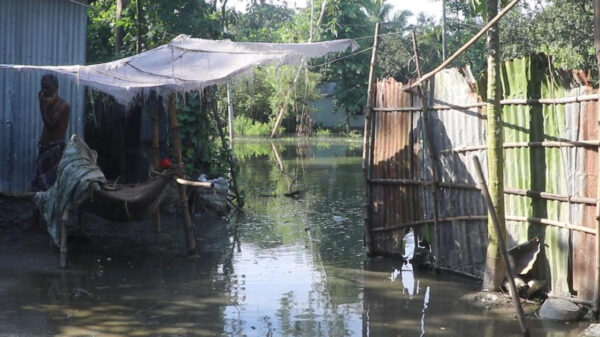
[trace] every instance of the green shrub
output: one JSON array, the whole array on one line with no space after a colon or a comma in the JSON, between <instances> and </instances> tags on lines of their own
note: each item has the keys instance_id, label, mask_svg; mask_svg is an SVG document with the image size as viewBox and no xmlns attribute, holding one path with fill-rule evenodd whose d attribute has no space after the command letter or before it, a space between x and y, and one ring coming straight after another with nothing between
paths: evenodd
<instances>
[{"instance_id":1,"label":"green shrub","mask_svg":"<svg viewBox=\"0 0 600 337\"><path fill-rule=\"evenodd\" d=\"M274 122L264 123L258 121L254 121L250 118L246 116L242 115L237 115L234 120L234 131L236 135L249 136L265 136L270 135ZM280 134L285 132L285 128L280 127Z\"/></svg>"}]
</instances>

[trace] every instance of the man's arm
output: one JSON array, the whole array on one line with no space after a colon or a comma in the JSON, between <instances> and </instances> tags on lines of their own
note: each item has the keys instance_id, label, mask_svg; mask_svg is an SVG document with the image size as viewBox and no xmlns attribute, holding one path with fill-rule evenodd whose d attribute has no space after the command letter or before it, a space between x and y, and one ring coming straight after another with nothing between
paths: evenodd
<instances>
[{"instance_id":1,"label":"man's arm","mask_svg":"<svg viewBox=\"0 0 600 337\"><path fill-rule=\"evenodd\" d=\"M57 127L64 118L68 118L70 112L70 108L68 104L63 101L57 109L50 109L43 107L43 103L40 103L40 108L43 121L45 128L50 131Z\"/></svg>"}]
</instances>

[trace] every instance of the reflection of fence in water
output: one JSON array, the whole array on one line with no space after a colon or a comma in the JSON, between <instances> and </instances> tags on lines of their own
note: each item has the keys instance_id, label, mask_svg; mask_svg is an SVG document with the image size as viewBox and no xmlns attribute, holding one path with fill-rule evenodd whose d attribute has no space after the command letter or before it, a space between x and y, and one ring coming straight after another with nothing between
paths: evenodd
<instances>
[{"instance_id":1,"label":"reflection of fence in water","mask_svg":"<svg viewBox=\"0 0 600 337\"><path fill-rule=\"evenodd\" d=\"M450 69L439 73L430 84L428 122L426 126L417 96L403 91L402 85L390 79L378 83L374 116L373 139L368 187L371 192L367 224L373 236L374 253L397 255L404 230L413 226L420 239L439 240L440 251L438 259L440 266L476 276L482 276L487 244L487 213L479 189L474 180L474 169L468 157L477 154L486 166L485 118L482 100L477 94L466 70ZM593 290L594 259L589 256L590 247L594 246L597 166L596 96L589 84L577 72L559 72L549 68L545 58L531 57L505 62L503 74L504 94L503 106L505 167L505 195L508 241L510 246L525 242L536 236L544 241L545 251L538 260L539 271L547 270L549 275L535 275L549 280L553 293L559 295L576 295L582 299L591 299ZM425 126L431 129L433 164L427 157L428 148L423 136ZM439 204L439 234L433 231L434 216L432 199L437 197ZM437 181L432 181L431 164L437 168ZM585 249L589 257L584 258Z\"/></svg>"}]
</instances>

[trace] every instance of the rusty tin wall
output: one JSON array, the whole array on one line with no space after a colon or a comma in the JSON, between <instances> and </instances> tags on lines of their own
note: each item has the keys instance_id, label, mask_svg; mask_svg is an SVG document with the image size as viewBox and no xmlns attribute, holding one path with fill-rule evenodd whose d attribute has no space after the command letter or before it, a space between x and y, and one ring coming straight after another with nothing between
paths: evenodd
<instances>
[{"instance_id":1,"label":"rusty tin wall","mask_svg":"<svg viewBox=\"0 0 600 337\"><path fill-rule=\"evenodd\" d=\"M410 178L411 157L415 157L412 148L412 113L397 111L374 112L373 123L373 151L370 172L371 179L405 179ZM413 211L414 187L407 185L379 184L370 184L369 186L372 197L371 213L372 223L377 228L373 228L373 253L390 254L403 254L400 250L403 236L403 229L390 230L387 228L414 220ZM403 84L389 79L378 83L376 97L377 107L394 107L411 106L412 102L411 95L403 91Z\"/></svg>"},{"instance_id":2,"label":"rusty tin wall","mask_svg":"<svg viewBox=\"0 0 600 337\"><path fill-rule=\"evenodd\" d=\"M431 223L414 226L421 238L430 234L439 239L440 251L438 259L440 266L476 275L483 276L487 235L486 207L479 191L473 188L477 184L471 158L475 154L486 168L485 137L485 117L480 107L434 110L429 112L429 125L432 136L431 148L437 173L440 226L437 236ZM594 287L594 234L537 223L536 218L593 229L596 223L594 202L565 202L505 193L507 224L509 248L538 236L543 245L533 276L548 280L552 294L591 299ZM505 188L550 193L574 197L596 198L598 161L597 147L529 147L505 148ZM555 141L597 141L597 101L585 101L565 104L503 105L504 143ZM415 181L431 181L431 168L423 136L424 121L420 112L378 112L374 137L373 178L384 179L406 178ZM538 56L505 61L502 70L504 99L567 98L595 93L582 73L555 71L544 57ZM392 227L422 219L433 220L433 201L430 189L421 185L399 184L382 186L371 184L375 213L370 219L372 229ZM429 86L429 105L443 105L462 106L475 104L482 101L476 93L471 74L466 70L448 69L437 74ZM417 107L421 104L402 91L402 85L389 79L378 83L376 107ZM376 251L386 254L397 254L400 230L388 231L373 232ZM405 170L413 159L413 172Z\"/></svg>"},{"instance_id":3,"label":"rusty tin wall","mask_svg":"<svg viewBox=\"0 0 600 337\"><path fill-rule=\"evenodd\" d=\"M0 63L12 64L60 65L85 63L86 30L87 20L86 7L67 0L1 0L0 6ZM35 162L37 155L37 144L43 127L37 100L42 72L26 71L0 70L0 191L18 193L28 190L35 170ZM83 106L84 90L83 86L79 87L75 81L64 76L57 76L59 81L59 94L71 104L71 119L68 134L75 132L81 133L83 128Z\"/></svg>"}]
</instances>

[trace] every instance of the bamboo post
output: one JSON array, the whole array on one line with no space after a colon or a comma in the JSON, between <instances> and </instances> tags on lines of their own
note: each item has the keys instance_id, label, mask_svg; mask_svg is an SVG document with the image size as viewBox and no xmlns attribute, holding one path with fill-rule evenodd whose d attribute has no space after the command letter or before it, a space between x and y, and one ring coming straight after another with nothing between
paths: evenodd
<instances>
[{"instance_id":1,"label":"bamboo post","mask_svg":"<svg viewBox=\"0 0 600 337\"><path fill-rule=\"evenodd\" d=\"M598 320L600 316L600 238L600 171L600 145L598 148L597 187L596 197L597 199L595 216L596 214L596 226L595 249L595 281L593 303L593 319ZM594 0L594 44L597 60L598 73L600 74L600 0ZM600 102L597 102L597 136L600 141Z\"/></svg>"},{"instance_id":2,"label":"bamboo post","mask_svg":"<svg viewBox=\"0 0 600 337\"><path fill-rule=\"evenodd\" d=\"M372 253L372 235L371 231L372 225L372 216L371 212L372 206L371 186L369 180L371 177L371 166L373 162L372 158L373 154L372 147L374 144L374 134L373 130L374 122L371 120L373 115L374 77L374 70L377 51L379 30L379 21L375 25L374 39L368 81L368 85L367 100L365 108L365 121L363 139L362 167L365 184L364 190L365 208L365 220L364 243L367 254Z\"/></svg>"},{"instance_id":3,"label":"bamboo post","mask_svg":"<svg viewBox=\"0 0 600 337\"><path fill-rule=\"evenodd\" d=\"M500 228L500 222L489 193L481 165L477 156L473 156L473 160L478 178L482 193L487 205L489 215L498 233L498 241L500 248L501 255L506 266L505 271L505 275L508 280L510 291L514 305L518 315L519 324L523 335L529 337L529 332L525 322L524 312L520 302L514 280L514 274L510 265L504 236Z\"/></svg>"},{"instance_id":4,"label":"bamboo post","mask_svg":"<svg viewBox=\"0 0 600 337\"><path fill-rule=\"evenodd\" d=\"M180 196L180 201L185 223L185 230L188 247L188 254L196 254L196 243L194 234L194 230L189 211L187 194L184 185L178 184ZM175 96L172 92L168 97L168 109L170 121L170 128L172 129L173 143L175 153L178 166L182 166L183 162L179 134L179 127L176 115L176 109ZM183 178L182 172L178 172L180 178Z\"/></svg>"},{"instance_id":5,"label":"bamboo post","mask_svg":"<svg viewBox=\"0 0 600 337\"><path fill-rule=\"evenodd\" d=\"M441 257L440 231L439 218L439 209L437 171L435 160L435 156L432 150L432 143L433 139L431 133L429 118L428 99L422 88L422 85L418 85L418 93L421 99L421 102L423 114L423 131L424 142L427 146L427 152L429 161L431 165L431 174L432 178L431 189L434 211L433 217L434 223L434 242L433 246L435 259L434 264L436 268L439 268ZM418 48L415 31L413 29L412 36L413 47L418 77L421 78L421 72Z\"/></svg>"},{"instance_id":6,"label":"bamboo post","mask_svg":"<svg viewBox=\"0 0 600 337\"><path fill-rule=\"evenodd\" d=\"M506 6L506 7L484 26L481 30L459 49L439 66L430 72L426 74L417 81L404 90L407 91L416 87L446 67L463 53L494 25L521 0L513 0L513 1Z\"/></svg>"},{"instance_id":7,"label":"bamboo post","mask_svg":"<svg viewBox=\"0 0 600 337\"><path fill-rule=\"evenodd\" d=\"M160 151L159 142L159 112L156 104L152 104L151 110L152 118L152 144L153 162L153 166L156 170L159 166L159 149ZM155 231L160 234L161 228L160 205L154 213L153 216L155 227Z\"/></svg>"},{"instance_id":8,"label":"bamboo post","mask_svg":"<svg viewBox=\"0 0 600 337\"><path fill-rule=\"evenodd\" d=\"M66 268L67 262L67 224L69 216L69 211L67 207L63 212L61 219L61 230L60 253L60 267L62 268Z\"/></svg>"},{"instance_id":9,"label":"bamboo post","mask_svg":"<svg viewBox=\"0 0 600 337\"><path fill-rule=\"evenodd\" d=\"M504 184L503 170L504 166L503 145L503 127L502 108L500 104L502 93L502 87L500 81L500 56L499 27L495 25L488 31L487 44L488 51L487 66L487 79L486 132L488 181L490 188L489 193L492 199L492 203L498 218L500 226L496 227L492 222L492 218L488 220L488 242L484 278L482 286L483 290L497 290L501 288L505 266L499 252L499 238L503 237L506 230L504 216ZM489 21L498 10L498 0L487 0L487 13Z\"/></svg>"}]
</instances>

